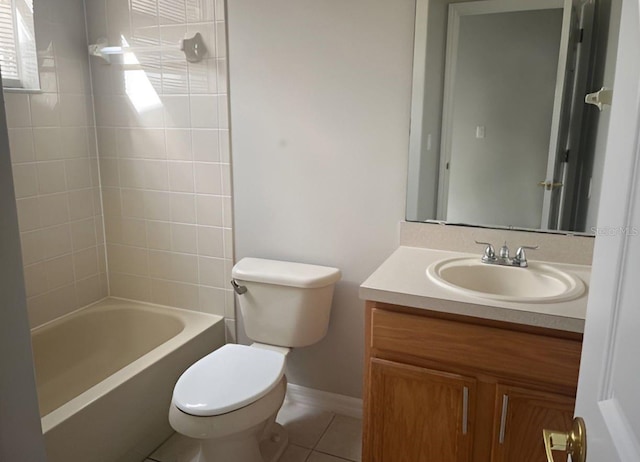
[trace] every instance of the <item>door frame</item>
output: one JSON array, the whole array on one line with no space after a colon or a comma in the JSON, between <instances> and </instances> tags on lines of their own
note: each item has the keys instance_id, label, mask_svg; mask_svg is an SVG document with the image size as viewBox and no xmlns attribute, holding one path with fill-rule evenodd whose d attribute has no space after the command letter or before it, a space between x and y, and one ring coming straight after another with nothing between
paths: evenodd
<instances>
[{"instance_id":1,"label":"door frame","mask_svg":"<svg viewBox=\"0 0 640 462\"><path fill-rule=\"evenodd\" d=\"M529 0L484 0L450 4L447 30L444 87L439 175L437 199L437 219L446 221L450 171L447 167L451 160L453 109L453 98L455 90L455 84L460 26L460 20L462 16L469 16L489 14L550 9L563 9L563 23L560 44L559 63L556 80L556 85L550 144L547 168L548 172L552 152L554 161L552 165L555 169L555 159L559 134L559 125L561 114L562 96L564 92L567 55L568 49L562 44L568 44L570 32L567 24L571 17L572 0L541 0L533 2ZM546 207L543 203L543 216ZM546 210L551 209L548 204Z\"/></svg>"}]
</instances>

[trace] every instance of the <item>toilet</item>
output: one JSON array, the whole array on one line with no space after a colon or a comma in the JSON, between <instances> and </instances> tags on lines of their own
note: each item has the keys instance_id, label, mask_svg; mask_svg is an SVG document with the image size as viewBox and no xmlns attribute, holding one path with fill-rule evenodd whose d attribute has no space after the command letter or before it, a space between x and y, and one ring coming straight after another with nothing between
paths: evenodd
<instances>
[{"instance_id":1,"label":"toilet","mask_svg":"<svg viewBox=\"0 0 640 462\"><path fill-rule=\"evenodd\" d=\"M341 272L336 268L255 258L243 258L232 269L232 284L237 294L246 333L255 342L251 346L227 344L196 362L183 373L175 385L169 412L169 421L174 430L183 435L201 440L198 462L276 462L287 446L286 430L274 421L286 394L285 362L290 349L308 346L320 341L327 333L335 283L341 278Z\"/></svg>"}]
</instances>

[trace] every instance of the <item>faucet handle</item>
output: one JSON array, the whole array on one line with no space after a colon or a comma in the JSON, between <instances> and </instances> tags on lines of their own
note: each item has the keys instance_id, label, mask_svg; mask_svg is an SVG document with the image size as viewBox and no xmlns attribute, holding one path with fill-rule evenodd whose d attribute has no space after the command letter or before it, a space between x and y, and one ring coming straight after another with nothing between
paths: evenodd
<instances>
[{"instance_id":1,"label":"faucet handle","mask_svg":"<svg viewBox=\"0 0 640 462\"><path fill-rule=\"evenodd\" d=\"M495 250L492 244L487 242L482 242L475 240L475 243L480 245L484 245L486 246L484 252L484 254L482 258L482 261L489 262L493 262L497 260Z\"/></svg>"},{"instance_id":2,"label":"faucet handle","mask_svg":"<svg viewBox=\"0 0 640 462\"><path fill-rule=\"evenodd\" d=\"M510 251L507 245L507 241L505 241L499 252L499 255L501 259L508 260L510 255Z\"/></svg>"},{"instance_id":3,"label":"faucet handle","mask_svg":"<svg viewBox=\"0 0 640 462\"><path fill-rule=\"evenodd\" d=\"M537 245L535 246L520 246L517 250L514 259L514 265L522 267L527 267L528 265L527 259L526 255L525 250L536 250L540 247Z\"/></svg>"}]
</instances>

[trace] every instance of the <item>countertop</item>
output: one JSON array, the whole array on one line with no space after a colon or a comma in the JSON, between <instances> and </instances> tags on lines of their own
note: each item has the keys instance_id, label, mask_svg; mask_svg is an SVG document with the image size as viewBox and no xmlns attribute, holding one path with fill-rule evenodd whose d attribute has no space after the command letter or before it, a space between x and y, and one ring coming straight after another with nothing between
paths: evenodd
<instances>
[{"instance_id":1,"label":"countertop","mask_svg":"<svg viewBox=\"0 0 640 462\"><path fill-rule=\"evenodd\" d=\"M421 248L400 246L360 287L359 293L360 299L441 312L573 332L582 333L584 328L591 270L591 266L543 262L582 279L587 288L584 294L575 299L563 302L549 303L518 303L493 300L465 295L438 285L427 277L426 270L432 263L445 259L461 257L476 257L480 259L481 255Z\"/></svg>"}]
</instances>

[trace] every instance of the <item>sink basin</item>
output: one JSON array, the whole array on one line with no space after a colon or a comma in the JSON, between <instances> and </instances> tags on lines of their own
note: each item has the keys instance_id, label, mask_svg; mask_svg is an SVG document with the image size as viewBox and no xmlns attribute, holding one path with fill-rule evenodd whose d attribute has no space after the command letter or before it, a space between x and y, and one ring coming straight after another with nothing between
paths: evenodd
<instances>
[{"instance_id":1,"label":"sink basin","mask_svg":"<svg viewBox=\"0 0 640 462\"><path fill-rule=\"evenodd\" d=\"M529 262L529 268L524 268L493 265L482 263L479 258L455 258L438 261L427 268L427 276L434 282L449 289L466 295L483 298L510 302L533 303L552 303L566 301L577 298L585 292L586 288L582 280L572 275L543 263Z\"/></svg>"}]
</instances>

